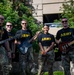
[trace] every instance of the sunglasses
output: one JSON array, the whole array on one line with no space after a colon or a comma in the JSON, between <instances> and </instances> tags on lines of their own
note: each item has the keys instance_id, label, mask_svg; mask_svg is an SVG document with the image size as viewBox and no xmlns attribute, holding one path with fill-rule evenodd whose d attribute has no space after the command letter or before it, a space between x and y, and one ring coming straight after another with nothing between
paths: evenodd
<instances>
[{"instance_id":1,"label":"sunglasses","mask_svg":"<svg viewBox=\"0 0 74 75\"><path fill-rule=\"evenodd\" d=\"M5 25L8 27L12 27L12 25Z\"/></svg>"},{"instance_id":2,"label":"sunglasses","mask_svg":"<svg viewBox=\"0 0 74 75\"><path fill-rule=\"evenodd\" d=\"M2 20L4 20L4 18L0 18Z\"/></svg>"},{"instance_id":3,"label":"sunglasses","mask_svg":"<svg viewBox=\"0 0 74 75\"><path fill-rule=\"evenodd\" d=\"M67 20L63 21L62 22L62 23L67 22Z\"/></svg>"},{"instance_id":4,"label":"sunglasses","mask_svg":"<svg viewBox=\"0 0 74 75\"><path fill-rule=\"evenodd\" d=\"M26 23L21 23L24 24L28 24Z\"/></svg>"}]
</instances>

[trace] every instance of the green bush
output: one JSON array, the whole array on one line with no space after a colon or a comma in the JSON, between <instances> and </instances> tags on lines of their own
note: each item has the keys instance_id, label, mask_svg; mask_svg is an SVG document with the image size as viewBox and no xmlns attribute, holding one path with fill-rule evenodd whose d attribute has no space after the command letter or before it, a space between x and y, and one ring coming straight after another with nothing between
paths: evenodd
<instances>
[{"instance_id":1,"label":"green bush","mask_svg":"<svg viewBox=\"0 0 74 75\"><path fill-rule=\"evenodd\" d=\"M60 71L56 71L52 74L55 75L64 75L64 72ZM45 72L44 75L48 75L48 72Z\"/></svg>"},{"instance_id":2,"label":"green bush","mask_svg":"<svg viewBox=\"0 0 74 75\"><path fill-rule=\"evenodd\" d=\"M64 72L60 71L55 71L53 75L64 75Z\"/></svg>"}]
</instances>

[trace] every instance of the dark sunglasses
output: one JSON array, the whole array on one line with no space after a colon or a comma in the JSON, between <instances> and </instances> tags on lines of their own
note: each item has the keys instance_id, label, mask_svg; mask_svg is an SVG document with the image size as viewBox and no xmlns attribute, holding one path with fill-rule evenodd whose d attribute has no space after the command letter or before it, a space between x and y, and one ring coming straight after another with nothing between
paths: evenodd
<instances>
[{"instance_id":1,"label":"dark sunglasses","mask_svg":"<svg viewBox=\"0 0 74 75\"><path fill-rule=\"evenodd\" d=\"M0 18L2 20L4 20L4 18Z\"/></svg>"},{"instance_id":2,"label":"dark sunglasses","mask_svg":"<svg viewBox=\"0 0 74 75\"><path fill-rule=\"evenodd\" d=\"M24 24L28 24L26 23L21 23Z\"/></svg>"},{"instance_id":3,"label":"dark sunglasses","mask_svg":"<svg viewBox=\"0 0 74 75\"><path fill-rule=\"evenodd\" d=\"M5 25L8 27L12 27L12 25Z\"/></svg>"},{"instance_id":4,"label":"dark sunglasses","mask_svg":"<svg viewBox=\"0 0 74 75\"><path fill-rule=\"evenodd\" d=\"M62 23L67 22L67 20L63 21L62 22Z\"/></svg>"}]
</instances>

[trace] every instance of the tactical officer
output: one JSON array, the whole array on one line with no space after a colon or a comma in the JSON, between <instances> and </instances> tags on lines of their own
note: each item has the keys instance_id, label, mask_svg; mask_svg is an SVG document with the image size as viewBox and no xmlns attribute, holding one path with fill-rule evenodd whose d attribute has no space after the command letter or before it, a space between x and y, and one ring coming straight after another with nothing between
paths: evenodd
<instances>
[{"instance_id":1,"label":"tactical officer","mask_svg":"<svg viewBox=\"0 0 74 75\"><path fill-rule=\"evenodd\" d=\"M9 42L7 41L6 41L3 40L8 39L8 35L7 32L2 26L4 22L4 16L2 15L0 15L0 67L1 68L0 71L1 72L0 75L8 75L9 73L10 66L9 65L9 59L11 59L11 51L9 46ZM1 43L1 41L3 41L5 42Z\"/></svg>"},{"instance_id":2,"label":"tactical officer","mask_svg":"<svg viewBox=\"0 0 74 75\"><path fill-rule=\"evenodd\" d=\"M61 22L63 27L63 28L58 31L56 35L56 41L58 45L59 43L59 49L60 49L62 53L61 57L62 61L62 64L64 68L64 75L71 75L70 70L70 61L72 61L73 65L74 68L74 42L73 44L74 38L74 28L70 28L68 23L68 19L66 18L62 18Z\"/></svg>"},{"instance_id":3,"label":"tactical officer","mask_svg":"<svg viewBox=\"0 0 74 75\"><path fill-rule=\"evenodd\" d=\"M55 55L54 54L54 50L53 49L55 40L53 35L47 32L49 31L49 26L48 25L44 25L43 29L43 33L41 33L38 37L38 41L40 49L40 53L38 59L39 64L38 75L43 75L43 67L47 61L48 67L47 66L48 69L48 75L53 75L53 64Z\"/></svg>"}]
</instances>

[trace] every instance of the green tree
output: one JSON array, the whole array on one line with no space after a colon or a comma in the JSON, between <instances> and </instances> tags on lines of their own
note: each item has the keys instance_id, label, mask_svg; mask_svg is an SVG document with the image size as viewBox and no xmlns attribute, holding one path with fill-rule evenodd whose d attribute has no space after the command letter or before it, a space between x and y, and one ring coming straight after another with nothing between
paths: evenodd
<instances>
[{"instance_id":1,"label":"green tree","mask_svg":"<svg viewBox=\"0 0 74 75\"><path fill-rule=\"evenodd\" d=\"M35 33L36 32L38 28L37 29L37 25L33 16L32 17L31 9L29 7L25 6L25 4L21 1L25 1L23 0L0 0L0 14L3 14L5 18L5 21L4 26L6 22L9 21L13 23L13 27L17 30L21 28L20 23L20 22L22 19L26 19L28 22L29 28L32 29L33 33ZM14 9L13 7L13 2L15 7Z\"/></svg>"},{"instance_id":2,"label":"green tree","mask_svg":"<svg viewBox=\"0 0 74 75\"><path fill-rule=\"evenodd\" d=\"M64 12L60 15L63 17L67 17L69 20L69 25L72 27L74 27L74 0L68 0L70 1L65 0L65 1L62 5L61 10Z\"/></svg>"},{"instance_id":3,"label":"green tree","mask_svg":"<svg viewBox=\"0 0 74 75\"><path fill-rule=\"evenodd\" d=\"M0 0L0 14L4 15L5 19L4 26L7 21L8 21L12 22L14 30L13 28L14 33L15 32L20 29L21 29L21 27L20 23L22 19L26 19L28 23L28 28L32 30L33 36L37 30L39 30L38 26L36 22L36 21L32 15L32 12L30 11L32 11L30 7L32 5L29 6L28 4L27 6L25 0ZM38 51L37 47L38 49L38 45L36 45L37 43L38 42L34 43L34 47L35 49L35 46Z\"/></svg>"},{"instance_id":4,"label":"green tree","mask_svg":"<svg viewBox=\"0 0 74 75\"><path fill-rule=\"evenodd\" d=\"M12 22L12 23L15 29L16 27L16 25L19 18L18 13L17 11L13 11L12 6L12 2L11 2L8 0L2 0L0 3L0 14L4 15L5 19L4 26L7 21Z\"/></svg>"}]
</instances>

